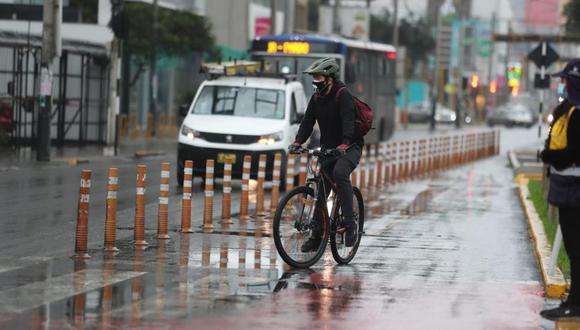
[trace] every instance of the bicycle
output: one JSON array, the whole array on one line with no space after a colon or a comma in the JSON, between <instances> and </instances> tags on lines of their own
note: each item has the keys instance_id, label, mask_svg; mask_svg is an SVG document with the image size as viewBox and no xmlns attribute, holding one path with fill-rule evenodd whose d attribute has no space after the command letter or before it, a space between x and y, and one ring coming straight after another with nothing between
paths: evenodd
<instances>
[{"instance_id":1,"label":"bicycle","mask_svg":"<svg viewBox=\"0 0 580 330\"><path fill-rule=\"evenodd\" d=\"M354 257L360 244L361 238L364 233L364 204L361 192L357 187L353 187L353 213L358 235L355 243L351 248L345 245L345 229L342 224L343 220L341 207L336 192L336 183L322 170L324 162L331 161L333 157L338 157L337 150L314 150L306 148L301 148L294 153L307 152L312 157L308 165L308 178L305 185L296 187L288 192L281 200L276 210L273 221L273 234L276 247L281 258L289 265L296 268L307 268L315 264L322 256L326 249L329 238L333 257L338 264L348 264ZM303 253L300 249L303 243L311 237L314 221L322 221L322 238L321 243L316 251ZM325 196L325 180L330 183L332 189L328 197ZM322 219L314 219L315 209L320 207ZM332 206L330 214L328 210Z\"/></svg>"}]
</instances>

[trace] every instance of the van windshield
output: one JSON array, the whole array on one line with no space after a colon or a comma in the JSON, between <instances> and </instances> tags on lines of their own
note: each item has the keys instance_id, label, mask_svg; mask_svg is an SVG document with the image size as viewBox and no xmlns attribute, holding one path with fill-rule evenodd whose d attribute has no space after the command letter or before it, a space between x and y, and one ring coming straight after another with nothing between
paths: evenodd
<instances>
[{"instance_id":1,"label":"van windshield","mask_svg":"<svg viewBox=\"0 0 580 330\"><path fill-rule=\"evenodd\" d=\"M285 98L284 91L279 90L255 88L232 86L205 86L202 91L192 111L194 114L213 115L226 115L246 117L254 117L272 119L284 119L285 113Z\"/></svg>"}]
</instances>

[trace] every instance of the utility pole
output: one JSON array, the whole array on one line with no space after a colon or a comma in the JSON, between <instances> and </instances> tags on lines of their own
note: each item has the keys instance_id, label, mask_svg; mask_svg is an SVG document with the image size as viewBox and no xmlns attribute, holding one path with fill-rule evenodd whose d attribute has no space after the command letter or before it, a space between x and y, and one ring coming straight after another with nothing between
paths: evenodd
<instances>
[{"instance_id":1,"label":"utility pole","mask_svg":"<svg viewBox=\"0 0 580 330\"><path fill-rule=\"evenodd\" d=\"M461 110L464 91L462 82L463 82L464 51L465 19L462 12L460 12L459 40L459 59L458 64L459 68L458 73L457 93L456 114L456 118L455 125L458 130L461 126Z\"/></svg>"},{"instance_id":2,"label":"utility pole","mask_svg":"<svg viewBox=\"0 0 580 330\"><path fill-rule=\"evenodd\" d=\"M291 34L294 32L295 14L295 9L296 7L295 0L286 0L285 4L286 4L285 16L284 23L285 21L285 25L284 32L287 34Z\"/></svg>"},{"instance_id":3,"label":"utility pole","mask_svg":"<svg viewBox=\"0 0 580 330\"><path fill-rule=\"evenodd\" d=\"M52 104L52 64L55 57L60 55L60 28L62 16L61 13L62 7L61 0L45 0L43 10L43 32L42 39L41 70L39 108L38 136L37 153L37 161L50 161L50 127Z\"/></svg>"},{"instance_id":4,"label":"utility pole","mask_svg":"<svg viewBox=\"0 0 580 330\"><path fill-rule=\"evenodd\" d=\"M394 22L393 28L392 43L395 48L398 48L399 40L399 33L398 12L398 5L399 1L397 0L393 0L393 7L394 5L393 16Z\"/></svg>"},{"instance_id":5,"label":"utility pole","mask_svg":"<svg viewBox=\"0 0 580 330\"><path fill-rule=\"evenodd\" d=\"M435 37L436 42L434 68L433 81L431 85L431 98L432 98L430 122L430 130L433 131L436 129L436 121L435 119L438 100L439 78L439 67L440 47L439 43L441 42L440 37L442 25L442 20L439 6L437 9L437 21Z\"/></svg>"},{"instance_id":6,"label":"utility pole","mask_svg":"<svg viewBox=\"0 0 580 330\"><path fill-rule=\"evenodd\" d=\"M341 33L341 29L339 13L340 5L340 0L336 0L334 1L333 14L333 33L340 35Z\"/></svg>"},{"instance_id":7,"label":"utility pole","mask_svg":"<svg viewBox=\"0 0 580 330\"><path fill-rule=\"evenodd\" d=\"M490 50L488 62L488 71L487 76L488 86L491 86L491 82L494 80L493 77L494 76L493 71L494 55L495 47L495 43L492 39L490 46ZM495 35L495 30L497 15L495 11L492 13L491 26L491 36ZM495 93L490 93L491 99L492 111L495 104ZM485 119L487 116L487 112L484 115ZM485 111L488 111L488 108L486 106Z\"/></svg>"},{"instance_id":8,"label":"utility pole","mask_svg":"<svg viewBox=\"0 0 580 330\"><path fill-rule=\"evenodd\" d=\"M271 0L271 4L270 23L271 27L270 28L270 34L275 35L276 33L276 22L277 4L277 0Z\"/></svg>"},{"instance_id":9,"label":"utility pole","mask_svg":"<svg viewBox=\"0 0 580 330\"><path fill-rule=\"evenodd\" d=\"M156 134L155 125L157 121L157 74L156 70L157 52L159 15L159 11L158 0L153 0L153 47L150 62L150 73L149 77L150 79L149 88L150 92L149 105L149 111L153 117L151 132L154 137Z\"/></svg>"}]
</instances>

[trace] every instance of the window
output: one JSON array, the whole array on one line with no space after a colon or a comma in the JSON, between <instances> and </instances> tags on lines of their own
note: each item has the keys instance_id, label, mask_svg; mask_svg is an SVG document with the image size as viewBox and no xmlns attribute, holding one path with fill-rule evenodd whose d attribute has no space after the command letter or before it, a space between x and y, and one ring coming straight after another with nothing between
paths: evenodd
<instances>
[{"instance_id":1,"label":"window","mask_svg":"<svg viewBox=\"0 0 580 330\"><path fill-rule=\"evenodd\" d=\"M202 91L192 111L194 114L217 115L226 115L246 117L253 117L275 119L284 119L285 102L284 91L280 90L227 86L206 86Z\"/></svg>"}]
</instances>

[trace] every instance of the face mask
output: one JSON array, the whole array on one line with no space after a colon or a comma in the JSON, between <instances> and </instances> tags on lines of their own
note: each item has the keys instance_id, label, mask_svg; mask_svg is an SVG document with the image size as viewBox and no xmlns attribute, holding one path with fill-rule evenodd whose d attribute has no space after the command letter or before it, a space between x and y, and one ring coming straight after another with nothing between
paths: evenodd
<instances>
[{"instance_id":1,"label":"face mask","mask_svg":"<svg viewBox=\"0 0 580 330\"><path fill-rule=\"evenodd\" d=\"M313 81L313 85L316 90L318 93L322 93L326 88L328 86L325 80L321 80L323 81Z\"/></svg>"},{"instance_id":2,"label":"face mask","mask_svg":"<svg viewBox=\"0 0 580 330\"><path fill-rule=\"evenodd\" d=\"M567 86L563 83L559 83L558 86L557 91L559 96L563 98L564 98L566 93L565 86Z\"/></svg>"}]
</instances>

